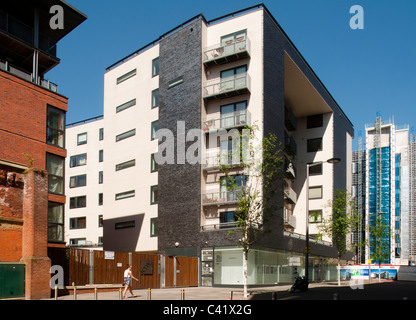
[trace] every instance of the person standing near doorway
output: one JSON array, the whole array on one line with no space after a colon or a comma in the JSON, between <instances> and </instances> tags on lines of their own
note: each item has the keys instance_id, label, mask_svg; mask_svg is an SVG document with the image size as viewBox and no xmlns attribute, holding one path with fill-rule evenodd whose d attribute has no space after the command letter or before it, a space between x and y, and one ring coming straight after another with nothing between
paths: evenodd
<instances>
[{"instance_id":1,"label":"person standing near doorway","mask_svg":"<svg viewBox=\"0 0 416 320\"><path fill-rule=\"evenodd\" d=\"M128 289L133 297L138 297L133 293L131 283L132 279L133 279L137 281L139 280L133 276L132 271L132 267L131 265L127 265L127 269L124 272L124 283L125 287L123 293L123 298L124 300L127 292Z\"/></svg>"}]
</instances>

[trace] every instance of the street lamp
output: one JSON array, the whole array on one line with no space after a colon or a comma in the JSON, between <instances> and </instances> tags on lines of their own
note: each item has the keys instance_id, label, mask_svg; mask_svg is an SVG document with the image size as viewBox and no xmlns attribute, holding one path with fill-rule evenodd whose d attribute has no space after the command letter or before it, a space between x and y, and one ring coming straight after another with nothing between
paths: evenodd
<instances>
[{"instance_id":1,"label":"street lamp","mask_svg":"<svg viewBox=\"0 0 416 320\"><path fill-rule=\"evenodd\" d=\"M320 165L324 163L335 164L341 162L341 159L337 158L331 158L326 161L322 161L309 164L308 162L307 167L306 189L306 234L305 255L305 277L306 281L308 281L309 275L308 276L309 270L309 254L310 250L309 243L309 169L314 166Z\"/></svg>"}]
</instances>

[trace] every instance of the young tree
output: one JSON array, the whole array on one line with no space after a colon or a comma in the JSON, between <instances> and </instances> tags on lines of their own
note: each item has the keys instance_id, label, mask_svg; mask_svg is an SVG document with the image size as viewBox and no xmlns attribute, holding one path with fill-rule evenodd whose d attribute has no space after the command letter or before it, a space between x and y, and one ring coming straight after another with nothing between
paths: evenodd
<instances>
[{"instance_id":1,"label":"young tree","mask_svg":"<svg viewBox=\"0 0 416 320\"><path fill-rule=\"evenodd\" d=\"M278 186L278 178L281 174L284 162L283 163L282 151L276 135L270 134L262 139L261 144L256 136L258 130L256 126L244 128L242 138L233 149L233 159L238 159L242 160L240 167L244 167L244 174L245 178L244 185L240 181L236 182L236 177L232 174L235 169L235 164L229 162L221 164L220 168L226 179L221 183L225 183L227 191L234 193L237 203L235 213L235 220L236 228L228 233L237 232L241 234L240 243L243 251L244 263L244 297L248 296L247 286L248 282L248 255L251 248L258 238L259 234L267 231L267 223L276 211L277 206L275 196Z\"/></svg>"},{"instance_id":2,"label":"young tree","mask_svg":"<svg viewBox=\"0 0 416 320\"><path fill-rule=\"evenodd\" d=\"M355 243L347 237L359 226L360 221L360 217L355 208L356 208L355 203L351 196L347 191L339 190L335 190L333 199L329 202L332 212L328 217L323 219L322 223L318 227L320 232L319 237L326 236L332 239L333 244L336 248L337 252L338 268L338 285L340 285L340 261L342 256L346 253L352 251L354 247L364 244Z\"/></svg>"},{"instance_id":3,"label":"young tree","mask_svg":"<svg viewBox=\"0 0 416 320\"><path fill-rule=\"evenodd\" d=\"M380 273L381 265L390 255L389 251L390 247L390 229L389 225L383 218L382 213L378 213L375 218L374 223L369 225L370 242L370 246L374 248L370 256L372 260L378 262L379 268L379 282L381 275Z\"/></svg>"}]
</instances>

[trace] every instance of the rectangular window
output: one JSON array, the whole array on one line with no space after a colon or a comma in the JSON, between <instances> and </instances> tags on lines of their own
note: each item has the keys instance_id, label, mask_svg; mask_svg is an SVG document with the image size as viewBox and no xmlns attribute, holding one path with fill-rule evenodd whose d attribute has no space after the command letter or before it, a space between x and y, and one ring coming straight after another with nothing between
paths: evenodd
<instances>
[{"instance_id":1,"label":"rectangular window","mask_svg":"<svg viewBox=\"0 0 416 320\"><path fill-rule=\"evenodd\" d=\"M83 175L82 175L70 177L70 188L74 188L87 186L86 185L87 175L85 174Z\"/></svg>"},{"instance_id":2,"label":"rectangular window","mask_svg":"<svg viewBox=\"0 0 416 320\"><path fill-rule=\"evenodd\" d=\"M103 162L103 150L99 150L99 162Z\"/></svg>"},{"instance_id":3,"label":"rectangular window","mask_svg":"<svg viewBox=\"0 0 416 320\"><path fill-rule=\"evenodd\" d=\"M323 165L321 164L315 164L317 165L310 166L309 169L309 175L311 176L318 175L322 175Z\"/></svg>"},{"instance_id":4,"label":"rectangular window","mask_svg":"<svg viewBox=\"0 0 416 320\"><path fill-rule=\"evenodd\" d=\"M83 145L87 143L87 133L85 132L86 133L81 133L77 135L77 145L80 146L78 145Z\"/></svg>"},{"instance_id":5,"label":"rectangular window","mask_svg":"<svg viewBox=\"0 0 416 320\"><path fill-rule=\"evenodd\" d=\"M137 73L137 69L135 69L123 75L118 78L117 79L117 84L119 84L129 79L129 78L134 77Z\"/></svg>"},{"instance_id":6,"label":"rectangular window","mask_svg":"<svg viewBox=\"0 0 416 320\"><path fill-rule=\"evenodd\" d=\"M151 204L157 204L158 202L158 187L157 185L155 186L151 186Z\"/></svg>"},{"instance_id":7,"label":"rectangular window","mask_svg":"<svg viewBox=\"0 0 416 320\"><path fill-rule=\"evenodd\" d=\"M323 114L318 114L320 115L316 115L308 116L307 119L307 129L315 128L324 126L323 125Z\"/></svg>"},{"instance_id":8,"label":"rectangular window","mask_svg":"<svg viewBox=\"0 0 416 320\"><path fill-rule=\"evenodd\" d=\"M70 221L70 229L85 229L86 227L86 217L80 217L78 218L71 218Z\"/></svg>"},{"instance_id":9,"label":"rectangular window","mask_svg":"<svg viewBox=\"0 0 416 320\"><path fill-rule=\"evenodd\" d=\"M53 242L60 242L64 241L64 204L49 202L48 205L48 241Z\"/></svg>"},{"instance_id":10,"label":"rectangular window","mask_svg":"<svg viewBox=\"0 0 416 320\"><path fill-rule=\"evenodd\" d=\"M313 210L309 211L309 223L321 223L322 221L322 210Z\"/></svg>"},{"instance_id":11,"label":"rectangular window","mask_svg":"<svg viewBox=\"0 0 416 320\"><path fill-rule=\"evenodd\" d=\"M182 76L180 77L179 77L169 82L168 87L168 89L170 89L183 83L184 81L183 76Z\"/></svg>"},{"instance_id":12,"label":"rectangular window","mask_svg":"<svg viewBox=\"0 0 416 320\"><path fill-rule=\"evenodd\" d=\"M47 154L46 159L46 168L49 174L48 177L48 192L56 194L64 194L64 165L65 159L61 157L51 154Z\"/></svg>"},{"instance_id":13,"label":"rectangular window","mask_svg":"<svg viewBox=\"0 0 416 320\"><path fill-rule=\"evenodd\" d=\"M98 196L98 205L101 206L103 205L103 193L99 193Z\"/></svg>"},{"instance_id":14,"label":"rectangular window","mask_svg":"<svg viewBox=\"0 0 416 320\"><path fill-rule=\"evenodd\" d=\"M116 108L116 113L118 113L131 107L136 105L136 99L134 99L132 100L127 102L121 105Z\"/></svg>"},{"instance_id":15,"label":"rectangular window","mask_svg":"<svg viewBox=\"0 0 416 320\"><path fill-rule=\"evenodd\" d=\"M221 128L225 128L243 125L247 124L247 101L240 102L227 105L220 106L221 120Z\"/></svg>"},{"instance_id":16,"label":"rectangular window","mask_svg":"<svg viewBox=\"0 0 416 320\"><path fill-rule=\"evenodd\" d=\"M158 107L159 105L159 89L156 89L152 91L152 109Z\"/></svg>"},{"instance_id":17,"label":"rectangular window","mask_svg":"<svg viewBox=\"0 0 416 320\"><path fill-rule=\"evenodd\" d=\"M317 138L315 139L308 139L307 142L307 152L313 152L322 151L322 138Z\"/></svg>"},{"instance_id":18,"label":"rectangular window","mask_svg":"<svg viewBox=\"0 0 416 320\"><path fill-rule=\"evenodd\" d=\"M115 195L115 200L121 200L133 197L135 197L135 190L131 190L133 191L122 192L124 193L119 193Z\"/></svg>"},{"instance_id":19,"label":"rectangular window","mask_svg":"<svg viewBox=\"0 0 416 320\"><path fill-rule=\"evenodd\" d=\"M233 211L231 212L221 212L220 215L220 223L224 225L221 226L220 224L220 229L229 228L235 227L236 223L236 221L235 212Z\"/></svg>"},{"instance_id":20,"label":"rectangular window","mask_svg":"<svg viewBox=\"0 0 416 320\"><path fill-rule=\"evenodd\" d=\"M81 166L83 166L87 164L87 154L85 153L83 154L81 154L73 156L70 157L70 166L71 168Z\"/></svg>"},{"instance_id":21,"label":"rectangular window","mask_svg":"<svg viewBox=\"0 0 416 320\"><path fill-rule=\"evenodd\" d=\"M70 246L81 246L86 245L86 238L78 238L74 239L70 239Z\"/></svg>"},{"instance_id":22,"label":"rectangular window","mask_svg":"<svg viewBox=\"0 0 416 320\"><path fill-rule=\"evenodd\" d=\"M158 234L158 218L151 218L150 221L150 228L151 228L150 232L150 236L153 237L157 236Z\"/></svg>"},{"instance_id":23,"label":"rectangular window","mask_svg":"<svg viewBox=\"0 0 416 320\"><path fill-rule=\"evenodd\" d=\"M120 229L133 228L135 227L135 221L133 220L131 221L127 221L123 222L115 223L115 228L116 230Z\"/></svg>"},{"instance_id":24,"label":"rectangular window","mask_svg":"<svg viewBox=\"0 0 416 320\"><path fill-rule=\"evenodd\" d=\"M103 215L99 215L98 218L98 227L103 227Z\"/></svg>"},{"instance_id":25,"label":"rectangular window","mask_svg":"<svg viewBox=\"0 0 416 320\"><path fill-rule=\"evenodd\" d=\"M155 121L151 123L151 140L155 140L157 137L158 125L158 121Z\"/></svg>"},{"instance_id":26,"label":"rectangular window","mask_svg":"<svg viewBox=\"0 0 416 320\"><path fill-rule=\"evenodd\" d=\"M116 137L116 142L118 142L133 136L135 136L136 133L136 129L132 129L132 130L126 132L118 135Z\"/></svg>"},{"instance_id":27,"label":"rectangular window","mask_svg":"<svg viewBox=\"0 0 416 320\"><path fill-rule=\"evenodd\" d=\"M70 209L85 208L86 206L86 196L77 196L79 197L74 197L70 198Z\"/></svg>"},{"instance_id":28,"label":"rectangular window","mask_svg":"<svg viewBox=\"0 0 416 320\"><path fill-rule=\"evenodd\" d=\"M151 172L157 172L158 170L158 165L155 158L155 154L151 154Z\"/></svg>"},{"instance_id":29,"label":"rectangular window","mask_svg":"<svg viewBox=\"0 0 416 320\"><path fill-rule=\"evenodd\" d=\"M310 187L309 190L309 198L310 200L315 199L322 199L323 195L323 190L322 186L318 186L314 187Z\"/></svg>"},{"instance_id":30,"label":"rectangular window","mask_svg":"<svg viewBox=\"0 0 416 320\"><path fill-rule=\"evenodd\" d=\"M135 166L136 162L134 158L133 160L128 161L120 164L118 164L115 166L115 170L118 171L122 170Z\"/></svg>"},{"instance_id":31,"label":"rectangular window","mask_svg":"<svg viewBox=\"0 0 416 320\"><path fill-rule=\"evenodd\" d=\"M47 135L46 140L47 144L59 147L64 149L65 133L65 112L51 106L47 106Z\"/></svg>"},{"instance_id":32,"label":"rectangular window","mask_svg":"<svg viewBox=\"0 0 416 320\"><path fill-rule=\"evenodd\" d=\"M103 171L100 171L99 174L98 182L99 184L103 184Z\"/></svg>"},{"instance_id":33,"label":"rectangular window","mask_svg":"<svg viewBox=\"0 0 416 320\"><path fill-rule=\"evenodd\" d=\"M158 75L159 75L159 57L154 59L153 58L152 65L152 77L154 77Z\"/></svg>"},{"instance_id":34,"label":"rectangular window","mask_svg":"<svg viewBox=\"0 0 416 320\"><path fill-rule=\"evenodd\" d=\"M99 141L102 141L104 138L104 128L100 128L99 131Z\"/></svg>"}]
</instances>

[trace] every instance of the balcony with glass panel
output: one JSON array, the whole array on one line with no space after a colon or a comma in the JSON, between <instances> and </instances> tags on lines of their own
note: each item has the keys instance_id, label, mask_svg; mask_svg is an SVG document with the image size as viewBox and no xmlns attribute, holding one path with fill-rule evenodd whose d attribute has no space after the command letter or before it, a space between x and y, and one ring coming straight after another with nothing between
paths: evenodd
<instances>
[{"instance_id":1,"label":"balcony with glass panel","mask_svg":"<svg viewBox=\"0 0 416 320\"><path fill-rule=\"evenodd\" d=\"M240 199L242 192L243 191L226 191L214 192L206 193L202 195L202 203L204 207L211 206L232 205L233 205L237 204Z\"/></svg>"},{"instance_id":2,"label":"balcony with glass panel","mask_svg":"<svg viewBox=\"0 0 416 320\"><path fill-rule=\"evenodd\" d=\"M232 76L210 80L206 82L203 88L203 99L208 100L221 99L249 93L250 93L251 79L248 73L244 72L245 73L236 74Z\"/></svg>"},{"instance_id":3,"label":"balcony with glass panel","mask_svg":"<svg viewBox=\"0 0 416 320\"><path fill-rule=\"evenodd\" d=\"M203 50L203 62L205 66L209 67L209 66L225 64L226 63L231 62L250 57L250 51L251 47L250 40L244 35L239 36L234 39L227 39L221 43L213 46L208 47Z\"/></svg>"},{"instance_id":4,"label":"balcony with glass panel","mask_svg":"<svg viewBox=\"0 0 416 320\"><path fill-rule=\"evenodd\" d=\"M211 119L206 118L203 122L203 129L205 133L215 132L221 129L227 129L240 128L251 125L251 115L249 111L245 110L238 111L232 112L220 115Z\"/></svg>"},{"instance_id":5,"label":"balcony with glass panel","mask_svg":"<svg viewBox=\"0 0 416 320\"><path fill-rule=\"evenodd\" d=\"M216 155L208 155L205 160L205 161L202 165L203 170L206 172L218 171L223 165L228 169L232 169L243 168L247 164L241 156L241 154L233 154L221 153Z\"/></svg>"}]
</instances>

